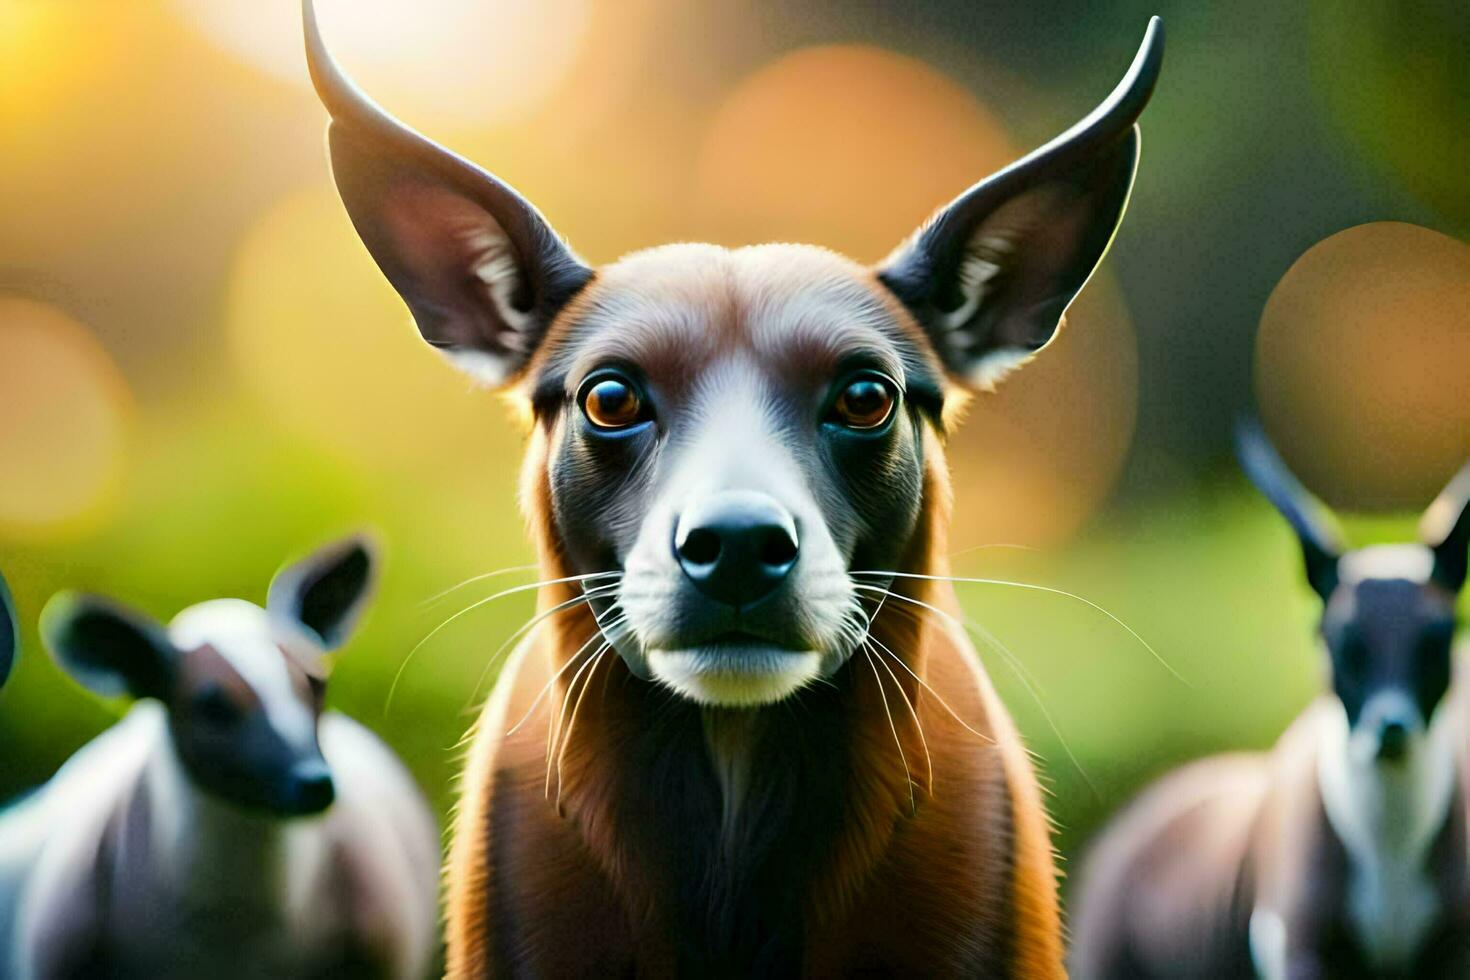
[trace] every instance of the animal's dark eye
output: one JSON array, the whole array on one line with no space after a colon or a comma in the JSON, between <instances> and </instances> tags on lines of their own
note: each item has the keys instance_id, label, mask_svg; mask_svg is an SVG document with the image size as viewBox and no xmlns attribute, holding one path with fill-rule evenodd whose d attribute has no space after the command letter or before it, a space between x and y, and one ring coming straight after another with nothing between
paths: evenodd
<instances>
[{"instance_id":1,"label":"animal's dark eye","mask_svg":"<svg viewBox=\"0 0 1470 980\"><path fill-rule=\"evenodd\" d=\"M648 416L643 398L630 380L618 375L603 375L594 378L584 387L581 397L582 410L591 424L599 429L610 430L625 429L646 420Z\"/></svg>"},{"instance_id":2,"label":"animal's dark eye","mask_svg":"<svg viewBox=\"0 0 1470 980\"><path fill-rule=\"evenodd\" d=\"M209 724L226 725L234 723L240 716L239 708L220 687L210 684L199 691L192 697L191 704L192 713L200 720Z\"/></svg>"},{"instance_id":3,"label":"animal's dark eye","mask_svg":"<svg viewBox=\"0 0 1470 980\"><path fill-rule=\"evenodd\" d=\"M889 420L896 402L895 386L889 380L878 375L868 374L859 376L848 381L839 393L831 408L829 420L850 429L861 430L877 429Z\"/></svg>"}]
</instances>

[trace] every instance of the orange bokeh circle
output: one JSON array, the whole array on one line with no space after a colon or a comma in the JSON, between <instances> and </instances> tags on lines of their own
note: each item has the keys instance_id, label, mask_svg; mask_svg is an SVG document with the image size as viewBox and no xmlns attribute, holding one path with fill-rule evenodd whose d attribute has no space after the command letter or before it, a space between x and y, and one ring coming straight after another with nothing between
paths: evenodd
<instances>
[{"instance_id":1,"label":"orange bokeh circle","mask_svg":"<svg viewBox=\"0 0 1470 980\"><path fill-rule=\"evenodd\" d=\"M1307 484L1335 505L1352 509L1416 509L1425 505L1470 453L1470 245L1422 227L1400 222L1378 222L1346 229L1313 246L1288 270L1267 301L1257 338L1255 372L1261 415L1286 458Z\"/></svg>"},{"instance_id":2,"label":"orange bokeh circle","mask_svg":"<svg viewBox=\"0 0 1470 980\"><path fill-rule=\"evenodd\" d=\"M117 498L125 471L133 405L126 382L109 355L86 327L54 307L27 299L0 296L0 536L29 539L73 532L91 526Z\"/></svg>"}]
</instances>

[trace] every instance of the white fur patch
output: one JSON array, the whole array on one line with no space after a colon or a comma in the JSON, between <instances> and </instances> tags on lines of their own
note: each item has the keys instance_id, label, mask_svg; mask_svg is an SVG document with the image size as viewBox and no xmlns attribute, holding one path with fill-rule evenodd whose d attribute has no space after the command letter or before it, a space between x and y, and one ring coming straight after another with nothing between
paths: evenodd
<instances>
[{"instance_id":1,"label":"white fur patch","mask_svg":"<svg viewBox=\"0 0 1470 980\"><path fill-rule=\"evenodd\" d=\"M1378 765L1376 735L1367 724L1351 731L1340 705L1327 714L1318 764L1318 782L1328 819L1346 849L1351 864L1348 903L1349 918L1364 948L1380 969L1404 966L1417 951L1437 911L1436 893L1425 866L1427 852L1444 823L1452 801L1459 764L1459 733L1452 709L1442 702L1427 730L1412 731L1407 756L1394 765ZM1404 696L1389 691L1372 697L1363 709L1363 717L1400 708L1381 699Z\"/></svg>"},{"instance_id":2,"label":"white fur patch","mask_svg":"<svg viewBox=\"0 0 1470 980\"><path fill-rule=\"evenodd\" d=\"M1402 579L1421 584L1429 580L1433 572L1434 556L1430 549L1420 544L1406 543L1373 546L1349 552L1340 559L1338 571L1341 581L1347 585L1367 580Z\"/></svg>"},{"instance_id":3,"label":"white fur patch","mask_svg":"<svg viewBox=\"0 0 1470 980\"><path fill-rule=\"evenodd\" d=\"M981 358L974 363L967 375L970 382L977 390L990 391L1014 371L1032 359L1036 352L1019 348L1001 348Z\"/></svg>"},{"instance_id":4,"label":"white fur patch","mask_svg":"<svg viewBox=\"0 0 1470 980\"><path fill-rule=\"evenodd\" d=\"M1002 271L1003 266L1000 260L1014 251L1015 245L1010 239L992 235L981 235L968 244L957 275L957 282L963 301L957 309L942 316L939 321L942 328L949 332L957 331L970 321L985 299L988 284ZM973 343L970 337L954 333L947 339L962 350Z\"/></svg>"},{"instance_id":5,"label":"white fur patch","mask_svg":"<svg viewBox=\"0 0 1470 980\"><path fill-rule=\"evenodd\" d=\"M511 243L499 226L492 223L491 227L480 229L468 237L467 244L476 256L473 273L486 286L498 315L507 328L495 339L507 350L520 353L525 353L527 331L531 324L531 313L515 309L514 298L522 283L521 272Z\"/></svg>"},{"instance_id":6,"label":"white fur patch","mask_svg":"<svg viewBox=\"0 0 1470 980\"><path fill-rule=\"evenodd\" d=\"M743 647L729 646L692 650L649 650L647 659L654 678L681 695L703 705L730 707L751 707L780 701L820 677L822 656L814 651L794 652L759 646Z\"/></svg>"},{"instance_id":7,"label":"white fur patch","mask_svg":"<svg viewBox=\"0 0 1470 980\"><path fill-rule=\"evenodd\" d=\"M463 348L461 349L444 349L440 352L459 370L469 375L481 384L491 388L500 387L508 380L512 370L510 360L506 357L474 349Z\"/></svg>"}]
</instances>

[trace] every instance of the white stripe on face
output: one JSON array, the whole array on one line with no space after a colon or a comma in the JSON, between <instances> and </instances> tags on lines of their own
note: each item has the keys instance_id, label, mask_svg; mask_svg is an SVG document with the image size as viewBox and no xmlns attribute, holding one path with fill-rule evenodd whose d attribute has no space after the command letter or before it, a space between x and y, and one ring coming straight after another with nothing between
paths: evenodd
<instances>
[{"instance_id":1,"label":"white stripe on face","mask_svg":"<svg viewBox=\"0 0 1470 980\"><path fill-rule=\"evenodd\" d=\"M264 609L243 600L219 599L199 604L183 611L170 624L170 638L180 650L191 650L207 644L215 649L254 690L273 728L291 745L298 748L307 745L315 736L315 718L312 708L304 703L291 681L284 655L274 640L268 615Z\"/></svg>"},{"instance_id":2,"label":"white stripe on face","mask_svg":"<svg viewBox=\"0 0 1470 980\"><path fill-rule=\"evenodd\" d=\"M1402 579L1421 584L1428 582L1433 572L1434 560L1433 552L1427 546L1411 543L1372 546L1347 553L1339 560L1339 578L1345 585L1372 579Z\"/></svg>"}]
</instances>

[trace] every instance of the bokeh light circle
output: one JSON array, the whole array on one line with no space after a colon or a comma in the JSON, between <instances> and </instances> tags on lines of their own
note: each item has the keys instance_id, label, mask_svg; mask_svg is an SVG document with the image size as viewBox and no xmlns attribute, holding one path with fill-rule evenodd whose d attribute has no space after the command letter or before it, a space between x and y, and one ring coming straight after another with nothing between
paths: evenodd
<instances>
[{"instance_id":1,"label":"bokeh light circle","mask_svg":"<svg viewBox=\"0 0 1470 980\"><path fill-rule=\"evenodd\" d=\"M950 544L954 552L989 544L1014 544L1044 547L1059 545L1077 532L1107 498L1122 469L1133 437L1137 411L1138 367L1135 331L1121 292L1109 275L1098 273L1075 302L1060 333L1035 359L1006 379L995 392L978 394L948 445L957 507Z\"/></svg>"},{"instance_id":2,"label":"bokeh light circle","mask_svg":"<svg viewBox=\"0 0 1470 980\"><path fill-rule=\"evenodd\" d=\"M768 240L804 241L834 247L867 261L882 257L939 207L970 185L1020 156L994 115L960 85L923 62L875 47L839 45L802 49L758 70L733 90L712 122L699 154L698 187L703 223L716 240L731 244ZM996 393L978 396L948 445L957 505L950 541L955 551L988 543L1055 545L1074 533L1106 497L1119 473L1131 441L1137 406L1137 343L1122 297L1104 270L1073 306L1066 329L1038 358L1004 382Z\"/></svg>"},{"instance_id":3,"label":"bokeh light circle","mask_svg":"<svg viewBox=\"0 0 1470 980\"><path fill-rule=\"evenodd\" d=\"M0 536L24 539L43 538L82 528L97 520L116 499L125 471L133 404L126 382L113 361L88 329L55 307L27 299L0 296Z\"/></svg>"},{"instance_id":4,"label":"bokeh light circle","mask_svg":"<svg viewBox=\"0 0 1470 980\"><path fill-rule=\"evenodd\" d=\"M1017 156L996 119L962 87L921 61L868 45L839 45L808 48L789 54L746 78L723 103L703 140L696 172L702 212L715 240L739 245L766 240L807 241L832 247L865 261L878 259L945 200Z\"/></svg>"},{"instance_id":5,"label":"bokeh light circle","mask_svg":"<svg viewBox=\"0 0 1470 980\"><path fill-rule=\"evenodd\" d=\"M236 365L246 384L283 423L331 453L376 467L445 466L515 451L518 435L497 403L422 341L407 309L362 246L334 192L324 188L287 197L265 213L241 242L230 272L226 326Z\"/></svg>"},{"instance_id":6,"label":"bokeh light circle","mask_svg":"<svg viewBox=\"0 0 1470 980\"><path fill-rule=\"evenodd\" d=\"M1256 345L1255 368L1258 399L1263 418L1282 453L1305 482L1335 506L1354 509L1422 508L1470 452L1470 245L1417 225L1381 221L1344 230L1313 246L1288 270L1265 304Z\"/></svg>"},{"instance_id":7,"label":"bokeh light circle","mask_svg":"<svg viewBox=\"0 0 1470 980\"><path fill-rule=\"evenodd\" d=\"M589 0L440 0L430 4L403 3L398 0L317 0L318 16L330 49L372 96L420 126L475 126L520 119L534 111L563 78L581 50L590 17ZM263 71L303 86L308 84L303 50L300 0L173 0L188 21L219 46Z\"/></svg>"}]
</instances>

